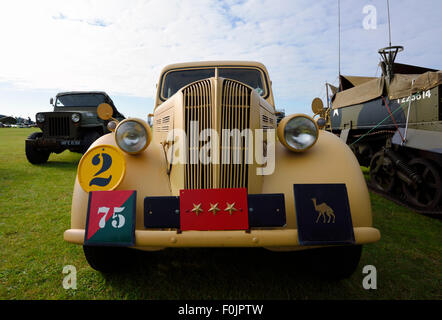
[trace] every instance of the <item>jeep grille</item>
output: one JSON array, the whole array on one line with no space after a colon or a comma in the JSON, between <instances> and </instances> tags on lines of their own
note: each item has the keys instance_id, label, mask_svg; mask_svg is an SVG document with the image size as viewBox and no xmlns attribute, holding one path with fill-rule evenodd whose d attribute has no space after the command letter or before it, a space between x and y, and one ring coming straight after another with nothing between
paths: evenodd
<instances>
[{"instance_id":1,"label":"jeep grille","mask_svg":"<svg viewBox=\"0 0 442 320\"><path fill-rule=\"evenodd\" d=\"M49 116L48 121L48 128L49 136L60 137L66 137L70 136L70 117L68 116Z\"/></svg>"}]
</instances>

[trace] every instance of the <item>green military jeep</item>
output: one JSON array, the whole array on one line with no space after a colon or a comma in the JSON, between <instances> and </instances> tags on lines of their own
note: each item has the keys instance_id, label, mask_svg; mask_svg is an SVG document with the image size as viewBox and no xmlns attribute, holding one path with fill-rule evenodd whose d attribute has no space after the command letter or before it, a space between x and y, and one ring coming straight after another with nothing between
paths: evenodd
<instances>
[{"instance_id":1,"label":"green military jeep","mask_svg":"<svg viewBox=\"0 0 442 320\"><path fill-rule=\"evenodd\" d=\"M118 112L111 98L104 92L92 91L94 92L66 92L58 93L55 99L55 104L53 98L50 99L50 104L54 106L53 112L40 112L36 114L36 123L43 132L33 132L26 140L25 148L28 161L33 164L38 164L45 163L48 159L51 152L60 153L67 149L73 152L85 153L91 144L102 135L110 132L107 128L107 122L100 119L97 115L97 107L102 103L107 103L113 108L113 118L120 121L124 119L124 116Z\"/></svg>"}]
</instances>

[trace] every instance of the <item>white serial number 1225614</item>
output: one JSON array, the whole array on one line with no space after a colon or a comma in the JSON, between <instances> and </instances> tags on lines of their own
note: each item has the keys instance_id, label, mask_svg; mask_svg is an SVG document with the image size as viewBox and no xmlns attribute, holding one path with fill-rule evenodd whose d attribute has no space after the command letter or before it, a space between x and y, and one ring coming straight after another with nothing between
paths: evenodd
<instances>
[{"instance_id":1,"label":"white serial number 1225614","mask_svg":"<svg viewBox=\"0 0 442 320\"><path fill-rule=\"evenodd\" d=\"M420 92L407 97L405 97L401 99L397 99L397 102L400 104L409 102L411 98L411 101L419 100L432 97L431 96L431 94L430 90L425 91L421 92Z\"/></svg>"}]
</instances>

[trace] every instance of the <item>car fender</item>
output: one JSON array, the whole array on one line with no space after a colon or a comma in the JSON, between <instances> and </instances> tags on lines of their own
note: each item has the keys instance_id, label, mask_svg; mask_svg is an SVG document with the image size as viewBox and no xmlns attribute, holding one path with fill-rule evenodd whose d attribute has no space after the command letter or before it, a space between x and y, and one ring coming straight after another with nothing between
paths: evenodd
<instances>
[{"instance_id":1,"label":"car fender","mask_svg":"<svg viewBox=\"0 0 442 320\"><path fill-rule=\"evenodd\" d=\"M167 171L167 166L165 160L164 152L161 145L153 141L141 154L134 155L130 155L122 151L125 158L126 166L126 171L123 179L116 189L125 190L137 190L137 212L143 212L144 200L144 196L171 196L171 191ZM85 229L88 201L88 193L83 190L79 183L77 175L75 182L72 201L71 216L71 228L76 229ZM96 140L91 146L89 150L95 146L104 145L111 145L117 147L113 133L109 133ZM144 229L143 215L137 215L136 229Z\"/></svg>"},{"instance_id":2,"label":"car fender","mask_svg":"<svg viewBox=\"0 0 442 320\"><path fill-rule=\"evenodd\" d=\"M337 137L331 133L320 130L318 141L313 147L306 151L296 153L292 152L286 148L280 143L276 141L275 152L275 169L274 173L263 177L263 182L262 193L283 193L285 197L287 223L286 227L292 229L297 229L296 218L294 193L293 184L311 184L342 183L346 185L353 227L372 227L372 219L370 198L365 180L359 164L351 149Z\"/></svg>"}]
</instances>

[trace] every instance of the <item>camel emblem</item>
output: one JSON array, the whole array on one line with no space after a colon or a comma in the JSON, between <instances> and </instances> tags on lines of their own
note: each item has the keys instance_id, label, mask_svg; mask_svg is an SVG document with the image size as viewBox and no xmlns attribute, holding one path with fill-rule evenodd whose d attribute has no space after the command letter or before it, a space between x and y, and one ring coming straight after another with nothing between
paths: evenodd
<instances>
[{"instance_id":1,"label":"camel emblem","mask_svg":"<svg viewBox=\"0 0 442 320\"><path fill-rule=\"evenodd\" d=\"M316 198L312 198L311 200L313 201L314 207L317 212L318 212L318 218L317 216L316 222L316 224L322 215L323 219L323 223L326 223L326 214L328 218L327 224L328 222L329 224L333 218L332 224L333 223L335 223L335 215L333 209L324 202L320 204L317 204L316 202Z\"/></svg>"}]
</instances>

